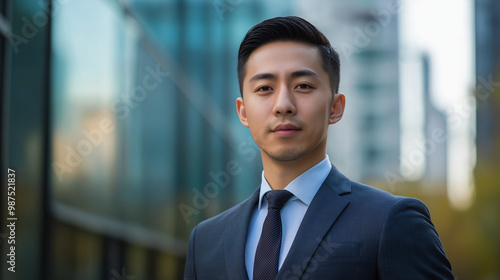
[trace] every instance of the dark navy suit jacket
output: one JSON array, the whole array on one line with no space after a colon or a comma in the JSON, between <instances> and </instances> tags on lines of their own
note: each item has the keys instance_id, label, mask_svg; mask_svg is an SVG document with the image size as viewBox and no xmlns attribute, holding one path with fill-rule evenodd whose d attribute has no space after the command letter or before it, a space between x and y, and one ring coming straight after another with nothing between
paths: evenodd
<instances>
[{"instance_id":1,"label":"dark navy suit jacket","mask_svg":"<svg viewBox=\"0 0 500 280\"><path fill-rule=\"evenodd\" d=\"M332 170L318 191L308 208L289 252L276 279L347 279L351 280L390 279L454 279L451 271L451 267L425 205L417 199L401 197L349 180L332 165ZM259 190L241 203L212 218L202 222L191 232L184 279L224 279L239 280L248 279L245 267L245 249L250 218L258 202Z\"/></svg>"}]
</instances>

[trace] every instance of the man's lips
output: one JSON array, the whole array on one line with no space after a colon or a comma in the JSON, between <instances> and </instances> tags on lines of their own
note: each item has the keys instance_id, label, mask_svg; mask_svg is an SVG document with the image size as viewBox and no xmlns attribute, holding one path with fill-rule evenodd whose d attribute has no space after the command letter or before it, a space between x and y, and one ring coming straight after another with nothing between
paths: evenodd
<instances>
[{"instance_id":1,"label":"man's lips","mask_svg":"<svg viewBox=\"0 0 500 280\"><path fill-rule=\"evenodd\" d=\"M301 130L300 128L292 124L280 124L276 126L272 131L274 133L281 136L290 136L296 133Z\"/></svg>"}]
</instances>

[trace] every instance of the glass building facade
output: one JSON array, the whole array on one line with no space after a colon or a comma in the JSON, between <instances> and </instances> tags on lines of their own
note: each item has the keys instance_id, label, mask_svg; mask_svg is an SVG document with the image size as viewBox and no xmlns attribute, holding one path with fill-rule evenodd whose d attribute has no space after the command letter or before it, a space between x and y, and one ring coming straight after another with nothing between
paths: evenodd
<instances>
[{"instance_id":1,"label":"glass building facade","mask_svg":"<svg viewBox=\"0 0 500 280\"><path fill-rule=\"evenodd\" d=\"M197 0L131 1L94 0L10 1L1 3L1 84L2 88L1 139L2 182L7 181L7 168L15 169L17 178L16 273L9 272L4 257L8 252L7 231L1 230L2 260L1 268L2 279L134 279L182 279L189 233L197 223L222 211L247 197L258 187L262 168L258 149L246 128L240 124L235 111L235 100L239 95L236 74L237 49L247 29L265 18L289 13L288 7L262 1ZM0 194L3 221L6 217L6 192Z\"/></svg>"}]
</instances>

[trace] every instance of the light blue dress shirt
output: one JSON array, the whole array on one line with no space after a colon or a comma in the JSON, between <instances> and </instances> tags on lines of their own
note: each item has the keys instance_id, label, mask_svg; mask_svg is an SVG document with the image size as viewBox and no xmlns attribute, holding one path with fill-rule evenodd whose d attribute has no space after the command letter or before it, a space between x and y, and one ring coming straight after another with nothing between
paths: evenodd
<instances>
[{"instance_id":1,"label":"light blue dress shirt","mask_svg":"<svg viewBox=\"0 0 500 280\"><path fill-rule=\"evenodd\" d=\"M327 177L331 169L331 164L327 154L325 159L320 162L303 173L288 184L285 188L294 195L283 207L281 211L282 227L282 241L279 262L280 269L290 249L303 218L312 200L320 187ZM255 255L258 243L261 235L263 224L268 212L268 203L264 196L267 192L272 190L265 178L264 172L262 172L262 180L260 189L259 202L252 215L249 228L245 251L245 263L247 272L249 279L253 279L253 268Z\"/></svg>"}]
</instances>

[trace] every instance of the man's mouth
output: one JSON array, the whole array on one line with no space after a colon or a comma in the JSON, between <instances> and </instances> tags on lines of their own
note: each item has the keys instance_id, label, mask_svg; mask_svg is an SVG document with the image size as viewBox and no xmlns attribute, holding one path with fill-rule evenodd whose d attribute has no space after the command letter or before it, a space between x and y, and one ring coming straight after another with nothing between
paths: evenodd
<instances>
[{"instance_id":1,"label":"man's mouth","mask_svg":"<svg viewBox=\"0 0 500 280\"><path fill-rule=\"evenodd\" d=\"M280 124L275 127L274 128L272 131L274 133L281 136L289 136L293 135L302 129L294 125L289 123L290 124Z\"/></svg>"}]
</instances>

